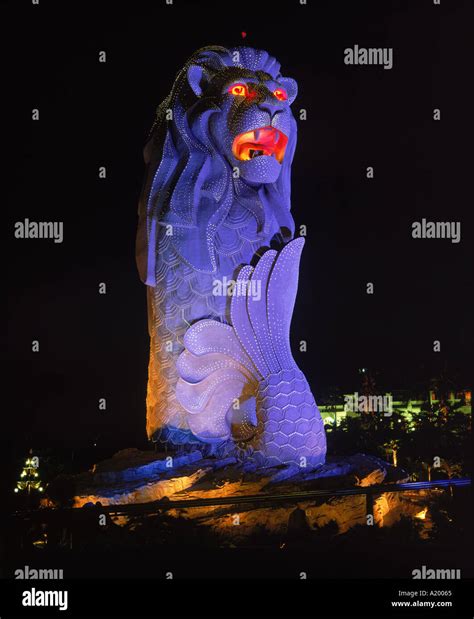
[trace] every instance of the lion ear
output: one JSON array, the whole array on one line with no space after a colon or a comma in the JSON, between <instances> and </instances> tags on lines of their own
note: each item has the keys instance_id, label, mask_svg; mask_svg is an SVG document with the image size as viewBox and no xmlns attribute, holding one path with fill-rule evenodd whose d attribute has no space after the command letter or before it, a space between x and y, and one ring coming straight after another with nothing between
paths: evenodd
<instances>
[{"instance_id":1,"label":"lion ear","mask_svg":"<svg viewBox=\"0 0 474 619\"><path fill-rule=\"evenodd\" d=\"M298 88L297 84L295 80L291 78L280 78L278 81L285 89L287 93L288 99L289 104L292 104L296 97L297 96Z\"/></svg>"},{"instance_id":2,"label":"lion ear","mask_svg":"<svg viewBox=\"0 0 474 619\"><path fill-rule=\"evenodd\" d=\"M188 82L191 88L196 95L197 96L201 96L203 92L203 88L207 81L207 75L205 71L202 66L193 64L188 67L187 72L187 76Z\"/></svg>"}]
</instances>

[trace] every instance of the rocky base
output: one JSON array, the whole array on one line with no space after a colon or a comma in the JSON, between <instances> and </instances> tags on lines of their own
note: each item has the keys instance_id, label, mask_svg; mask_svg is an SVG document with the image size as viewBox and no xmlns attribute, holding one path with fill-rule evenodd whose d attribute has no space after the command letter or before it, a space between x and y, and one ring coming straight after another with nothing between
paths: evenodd
<instances>
[{"instance_id":1,"label":"rocky base","mask_svg":"<svg viewBox=\"0 0 474 619\"><path fill-rule=\"evenodd\" d=\"M75 477L75 487L72 505L77 508L99 504L103 506L148 503L161 500L161 506L166 507L166 501L241 497L250 495L260 497L291 494L312 490L333 490L409 481L404 471L376 457L360 454L331 460L315 469L304 469L293 465L258 468L254 465L237 462L235 458L222 459L203 457L199 451L177 456L127 449L116 454L110 459L94 466L92 470ZM358 524L366 524L369 511L376 526L389 526L399 520L401 515L419 517L427 499L419 494L385 492L375 496L370 504L364 494L341 496L303 497L297 502L290 498L288 502L259 502L219 505L168 507L166 515L174 519L208 529L213 533L236 541L249 536L257 530L273 534L284 534L290 530L315 530L335 522L337 532L343 533ZM126 524L130 521L126 515L115 519L116 524Z\"/></svg>"},{"instance_id":2,"label":"rocky base","mask_svg":"<svg viewBox=\"0 0 474 619\"><path fill-rule=\"evenodd\" d=\"M119 452L109 459L94 466L92 470L75 477L76 486L73 507L82 507L85 503L99 501L103 505L121 505L133 503L146 503L162 499L184 500L194 498L208 498L250 495L282 494L307 490L361 487L384 483L395 483L407 480L407 474L402 470L378 458L362 454L331 460L316 468L302 468L295 465L281 465L259 469L255 464L238 462L234 457L220 459L203 457L199 450L176 456L128 449Z\"/></svg>"}]
</instances>

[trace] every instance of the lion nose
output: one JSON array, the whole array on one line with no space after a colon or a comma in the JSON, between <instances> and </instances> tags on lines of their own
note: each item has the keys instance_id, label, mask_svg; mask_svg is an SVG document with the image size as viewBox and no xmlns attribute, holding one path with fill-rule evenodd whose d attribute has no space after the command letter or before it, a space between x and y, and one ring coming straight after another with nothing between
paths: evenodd
<instances>
[{"instance_id":1,"label":"lion nose","mask_svg":"<svg viewBox=\"0 0 474 619\"><path fill-rule=\"evenodd\" d=\"M272 120L274 116L278 113L282 111L282 107L279 101L271 102L267 100L259 104L259 108L266 112L270 115L270 120Z\"/></svg>"}]
</instances>

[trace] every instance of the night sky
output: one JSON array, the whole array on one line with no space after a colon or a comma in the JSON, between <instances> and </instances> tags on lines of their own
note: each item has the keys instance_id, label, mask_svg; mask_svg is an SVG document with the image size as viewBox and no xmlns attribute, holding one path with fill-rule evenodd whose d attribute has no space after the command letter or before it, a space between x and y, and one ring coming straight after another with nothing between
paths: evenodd
<instances>
[{"instance_id":1,"label":"night sky","mask_svg":"<svg viewBox=\"0 0 474 619\"><path fill-rule=\"evenodd\" d=\"M298 121L298 142L292 177L292 210L296 225L308 226L292 335L296 360L307 375L317 401L337 386L343 391L358 387L358 367L372 368L380 389L422 389L444 368L460 388L469 386L471 294L470 290L472 183L472 65L469 49L472 36L472 9L469 1L376 1L277 2L163 2L54 2L43 0L36 7L25 1L10 3L6 24L5 103L10 104L11 149L4 149L10 171L4 181L8 268L7 425L3 438L21 452L27 445L89 447L94 441L123 448L145 443L145 399L148 353L145 288L137 275L134 254L138 199L144 172L142 148L157 106L170 91L175 75L193 51L205 45L248 45L267 50L281 62L283 75L296 78L300 90L292 110L307 109L307 121ZM14 239L14 224L27 218L33 221L64 221L64 242ZM411 224L424 218L431 221L461 221L461 243L455 244L448 239L416 240L411 237ZM393 48L393 68L344 65L344 48L355 46ZM98 179L98 166L107 166L107 179ZM309 352L299 354L297 344L304 338ZM107 411L97 410L100 397L107 397ZM40 109L40 121L31 121L31 109ZM99 282L107 283L107 295L98 295ZM375 294L366 295L366 282L374 282ZM366 166L374 166L374 179L366 179ZM441 353L433 353L433 340L441 340ZM97 62L100 50L107 51L107 63ZM40 353L31 352L31 341L40 341ZM433 121L433 108L441 109L441 121Z\"/></svg>"}]
</instances>

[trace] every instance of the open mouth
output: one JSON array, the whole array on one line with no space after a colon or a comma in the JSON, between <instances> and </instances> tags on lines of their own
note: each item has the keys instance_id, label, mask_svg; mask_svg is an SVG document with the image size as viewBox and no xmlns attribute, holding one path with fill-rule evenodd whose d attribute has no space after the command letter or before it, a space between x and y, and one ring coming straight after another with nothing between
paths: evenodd
<instances>
[{"instance_id":1,"label":"open mouth","mask_svg":"<svg viewBox=\"0 0 474 619\"><path fill-rule=\"evenodd\" d=\"M244 161L256 158L262 156L274 156L279 163L282 163L285 152L288 139L286 135L274 127L268 126L239 134L234 140L232 148L232 152L237 159Z\"/></svg>"}]
</instances>

